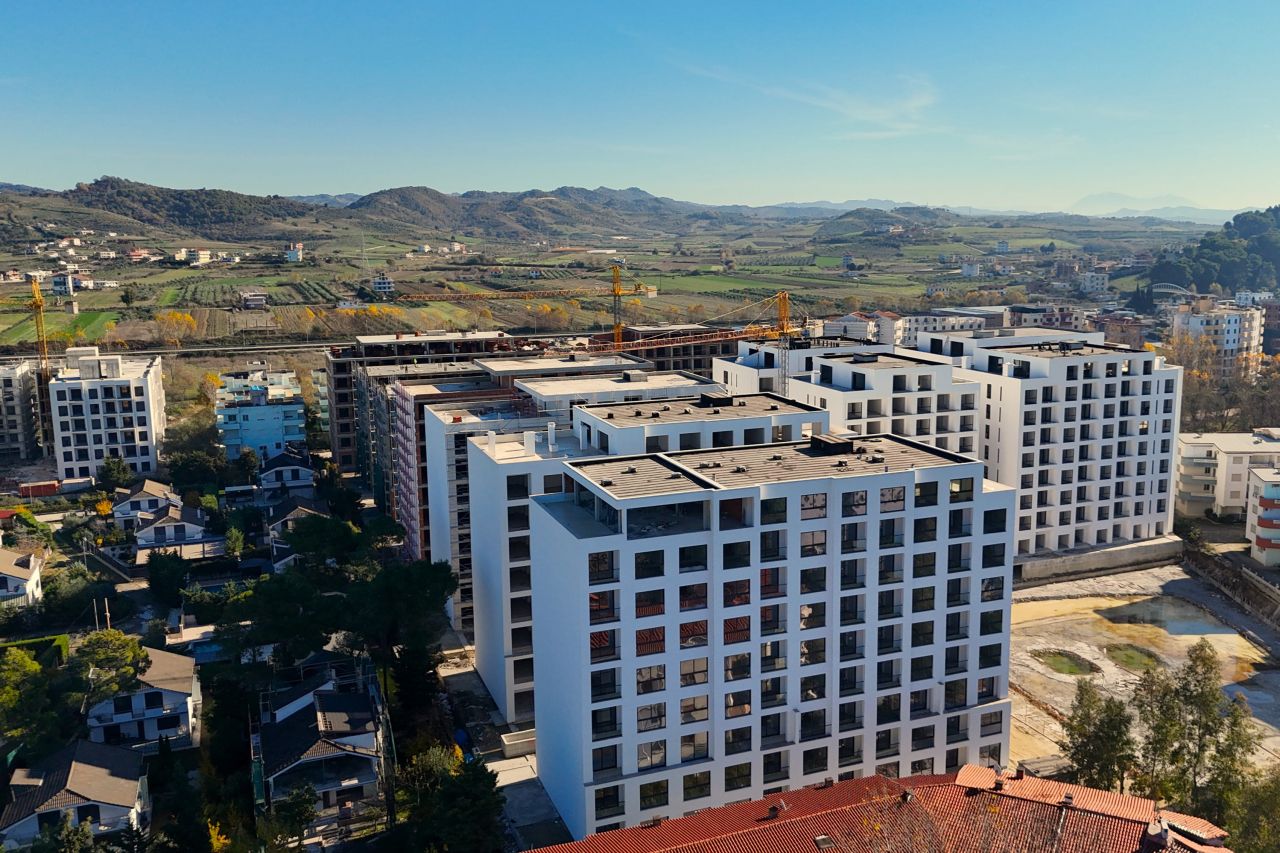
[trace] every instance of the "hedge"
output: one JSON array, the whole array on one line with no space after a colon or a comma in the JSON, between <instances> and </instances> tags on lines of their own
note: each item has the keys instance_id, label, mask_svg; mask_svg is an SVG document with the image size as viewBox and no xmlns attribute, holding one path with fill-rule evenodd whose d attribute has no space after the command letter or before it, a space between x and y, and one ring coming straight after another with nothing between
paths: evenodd
<instances>
[{"instance_id":1,"label":"hedge","mask_svg":"<svg viewBox=\"0 0 1280 853\"><path fill-rule=\"evenodd\" d=\"M69 636L65 634L61 634L4 643L0 643L0 653L9 648L19 648L30 652L37 661L44 667L62 667L69 658Z\"/></svg>"}]
</instances>

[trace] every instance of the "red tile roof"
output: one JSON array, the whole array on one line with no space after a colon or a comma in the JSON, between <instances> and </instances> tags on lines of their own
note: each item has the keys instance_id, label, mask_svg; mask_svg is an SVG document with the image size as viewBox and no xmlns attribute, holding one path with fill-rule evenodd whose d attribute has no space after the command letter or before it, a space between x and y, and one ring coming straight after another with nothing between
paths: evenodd
<instances>
[{"instance_id":1,"label":"red tile roof","mask_svg":"<svg viewBox=\"0 0 1280 853\"><path fill-rule=\"evenodd\" d=\"M711 809L688 817L588 837L578 842L544 849L548 853L818 853L817 837L828 836L833 853L1029 853L1052 850L1058 853L1138 853L1145 833L1163 831L1157 820L1168 825L1168 844L1146 848L1174 853L1230 852L1222 846L1226 832L1204 820L1172 812L1159 812L1150 800L1035 778L999 777L992 770L968 765L955 774L890 780L879 776L842 782L825 788L798 789L757 801Z\"/></svg>"}]
</instances>

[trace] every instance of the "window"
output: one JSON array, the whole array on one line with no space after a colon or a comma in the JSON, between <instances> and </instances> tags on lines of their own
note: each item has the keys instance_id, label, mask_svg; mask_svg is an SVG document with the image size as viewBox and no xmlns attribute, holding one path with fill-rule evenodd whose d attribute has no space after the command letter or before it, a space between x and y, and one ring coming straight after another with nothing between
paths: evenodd
<instances>
[{"instance_id":1,"label":"window","mask_svg":"<svg viewBox=\"0 0 1280 853\"><path fill-rule=\"evenodd\" d=\"M973 478L963 478L959 479L951 480L949 490L950 494L949 498L951 503L969 502L973 500Z\"/></svg>"},{"instance_id":2,"label":"window","mask_svg":"<svg viewBox=\"0 0 1280 853\"><path fill-rule=\"evenodd\" d=\"M656 551L642 552L635 554L635 580L641 580L662 577L664 573L664 551L658 550Z\"/></svg>"},{"instance_id":3,"label":"window","mask_svg":"<svg viewBox=\"0 0 1280 853\"><path fill-rule=\"evenodd\" d=\"M657 589L639 592L635 593L635 612L636 618L642 618L661 615L665 612L664 597L664 590Z\"/></svg>"},{"instance_id":4,"label":"window","mask_svg":"<svg viewBox=\"0 0 1280 853\"><path fill-rule=\"evenodd\" d=\"M925 621L912 624L912 646L917 647L931 645L934 640L934 623L931 621Z\"/></svg>"},{"instance_id":5,"label":"window","mask_svg":"<svg viewBox=\"0 0 1280 853\"><path fill-rule=\"evenodd\" d=\"M700 620L693 622L681 623L679 627L681 648L693 648L707 645L708 640L707 633L707 620Z\"/></svg>"},{"instance_id":6,"label":"window","mask_svg":"<svg viewBox=\"0 0 1280 853\"><path fill-rule=\"evenodd\" d=\"M709 736L705 731L681 736L681 760L685 762L706 758L708 754Z\"/></svg>"},{"instance_id":7,"label":"window","mask_svg":"<svg viewBox=\"0 0 1280 853\"><path fill-rule=\"evenodd\" d=\"M724 675L725 681L733 681L750 677L752 670L752 661L750 652L730 655L724 658Z\"/></svg>"},{"instance_id":8,"label":"window","mask_svg":"<svg viewBox=\"0 0 1280 853\"><path fill-rule=\"evenodd\" d=\"M620 696L620 670L615 669L592 671L590 676L591 696L593 702L615 699Z\"/></svg>"},{"instance_id":9,"label":"window","mask_svg":"<svg viewBox=\"0 0 1280 853\"><path fill-rule=\"evenodd\" d=\"M653 781L655 782L640 784L640 804L642 809L650 809L668 805L668 784L666 780ZM661 764L647 766L663 766L665 762L665 754Z\"/></svg>"},{"instance_id":10,"label":"window","mask_svg":"<svg viewBox=\"0 0 1280 853\"><path fill-rule=\"evenodd\" d=\"M750 580L731 581L723 583L723 607L741 606L750 603Z\"/></svg>"},{"instance_id":11,"label":"window","mask_svg":"<svg viewBox=\"0 0 1280 853\"><path fill-rule=\"evenodd\" d=\"M937 537L937 517L922 517L914 519L913 540L918 543L923 543L935 541Z\"/></svg>"},{"instance_id":12,"label":"window","mask_svg":"<svg viewBox=\"0 0 1280 853\"><path fill-rule=\"evenodd\" d=\"M1005 561L1005 545L1001 543L984 545L982 549L982 562L983 568L996 568L1002 566Z\"/></svg>"},{"instance_id":13,"label":"window","mask_svg":"<svg viewBox=\"0 0 1280 853\"><path fill-rule=\"evenodd\" d=\"M750 562L750 543L746 541L725 543L723 547L723 568L728 569L742 568L748 566Z\"/></svg>"},{"instance_id":14,"label":"window","mask_svg":"<svg viewBox=\"0 0 1280 853\"><path fill-rule=\"evenodd\" d=\"M681 573L706 570L707 564L707 545L693 545L679 548L679 569Z\"/></svg>"},{"instance_id":15,"label":"window","mask_svg":"<svg viewBox=\"0 0 1280 853\"><path fill-rule=\"evenodd\" d=\"M826 518L827 513L827 493L822 493L801 495L801 520Z\"/></svg>"},{"instance_id":16,"label":"window","mask_svg":"<svg viewBox=\"0 0 1280 853\"><path fill-rule=\"evenodd\" d=\"M927 587L919 587L912 590L912 613L918 613L927 612L933 610L935 605L935 588L931 586Z\"/></svg>"},{"instance_id":17,"label":"window","mask_svg":"<svg viewBox=\"0 0 1280 853\"><path fill-rule=\"evenodd\" d=\"M666 765L666 740L655 741L642 743L637 745L637 765L638 769L658 768ZM664 781L663 801L665 805L665 783ZM642 786L642 808L644 799L643 792L644 786Z\"/></svg>"},{"instance_id":18,"label":"window","mask_svg":"<svg viewBox=\"0 0 1280 853\"><path fill-rule=\"evenodd\" d=\"M817 531L805 531L800 534L801 548L801 556L806 558L824 555L826 552L826 537L827 535L825 530L819 530Z\"/></svg>"},{"instance_id":19,"label":"window","mask_svg":"<svg viewBox=\"0 0 1280 853\"><path fill-rule=\"evenodd\" d=\"M725 719L731 719L751 713L751 690L729 692L725 697Z\"/></svg>"},{"instance_id":20,"label":"window","mask_svg":"<svg viewBox=\"0 0 1280 853\"><path fill-rule=\"evenodd\" d=\"M914 502L914 506L918 508L936 506L938 502L938 485L935 481L934 482L918 483L915 485Z\"/></svg>"},{"instance_id":21,"label":"window","mask_svg":"<svg viewBox=\"0 0 1280 853\"><path fill-rule=\"evenodd\" d=\"M846 517L861 516L866 514L867 508L867 491L855 491L842 494L842 515Z\"/></svg>"},{"instance_id":22,"label":"window","mask_svg":"<svg viewBox=\"0 0 1280 853\"><path fill-rule=\"evenodd\" d=\"M704 798L710 796L710 771L701 772L685 775L683 779L684 800L689 801Z\"/></svg>"},{"instance_id":23,"label":"window","mask_svg":"<svg viewBox=\"0 0 1280 853\"><path fill-rule=\"evenodd\" d=\"M529 498L529 479L528 475L512 475L507 477L507 501L520 500Z\"/></svg>"},{"instance_id":24,"label":"window","mask_svg":"<svg viewBox=\"0 0 1280 853\"><path fill-rule=\"evenodd\" d=\"M997 634L1001 633L1003 626L1003 613L999 610L994 610L981 613L980 618L980 635L986 635Z\"/></svg>"},{"instance_id":25,"label":"window","mask_svg":"<svg viewBox=\"0 0 1280 853\"><path fill-rule=\"evenodd\" d=\"M667 651L667 628L645 628L636 631L636 657L643 657L647 654L661 654Z\"/></svg>"},{"instance_id":26,"label":"window","mask_svg":"<svg viewBox=\"0 0 1280 853\"><path fill-rule=\"evenodd\" d=\"M619 770L618 746L614 745L600 747L592 750L592 763L593 773L599 774Z\"/></svg>"},{"instance_id":27,"label":"window","mask_svg":"<svg viewBox=\"0 0 1280 853\"><path fill-rule=\"evenodd\" d=\"M620 734L619 721L619 708L615 706L593 709L591 713L593 739L598 740L614 737Z\"/></svg>"},{"instance_id":28,"label":"window","mask_svg":"<svg viewBox=\"0 0 1280 853\"><path fill-rule=\"evenodd\" d=\"M595 810L596 818L599 819L616 816L625 813L625 808L622 791L622 786L610 786L602 788L597 788L595 792Z\"/></svg>"},{"instance_id":29,"label":"window","mask_svg":"<svg viewBox=\"0 0 1280 853\"><path fill-rule=\"evenodd\" d=\"M656 665L654 666L642 667L636 670L637 694L643 694L665 690L665 665Z\"/></svg>"},{"instance_id":30,"label":"window","mask_svg":"<svg viewBox=\"0 0 1280 853\"><path fill-rule=\"evenodd\" d=\"M889 512L901 511L905 509L905 487L889 487L880 489L880 510L882 513Z\"/></svg>"},{"instance_id":31,"label":"window","mask_svg":"<svg viewBox=\"0 0 1280 853\"><path fill-rule=\"evenodd\" d=\"M726 791L739 790L751 786L751 778L752 766L750 762L726 767L724 773Z\"/></svg>"},{"instance_id":32,"label":"window","mask_svg":"<svg viewBox=\"0 0 1280 853\"><path fill-rule=\"evenodd\" d=\"M752 748L752 741L753 735L752 728L747 727L726 730L724 737L725 743L725 755L731 755L747 751Z\"/></svg>"},{"instance_id":33,"label":"window","mask_svg":"<svg viewBox=\"0 0 1280 853\"><path fill-rule=\"evenodd\" d=\"M802 755L803 772L807 775L825 772L828 766L828 750L825 746L813 749L805 750Z\"/></svg>"},{"instance_id":34,"label":"window","mask_svg":"<svg viewBox=\"0 0 1280 853\"><path fill-rule=\"evenodd\" d=\"M620 618L617 600L619 593L615 590L606 590L589 593L588 597L589 605L589 617L591 624L598 624L616 621Z\"/></svg>"},{"instance_id":35,"label":"window","mask_svg":"<svg viewBox=\"0 0 1280 853\"><path fill-rule=\"evenodd\" d=\"M805 569L800 572L801 594L824 592L826 588L826 567L816 567L818 568Z\"/></svg>"},{"instance_id":36,"label":"window","mask_svg":"<svg viewBox=\"0 0 1280 853\"><path fill-rule=\"evenodd\" d=\"M637 730L643 732L663 729L666 725L666 703L661 703L637 706Z\"/></svg>"},{"instance_id":37,"label":"window","mask_svg":"<svg viewBox=\"0 0 1280 853\"><path fill-rule=\"evenodd\" d=\"M681 722L685 724L694 722L705 721L709 719L709 698L706 694L697 696L687 697L681 700Z\"/></svg>"},{"instance_id":38,"label":"window","mask_svg":"<svg viewBox=\"0 0 1280 853\"><path fill-rule=\"evenodd\" d=\"M985 602L990 601L997 601L1003 599L1004 595L1004 578L1000 577L994 578L986 578L981 581L981 600Z\"/></svg>"},{"instance_id":39,"label":"window","mask_svg":"<svg viewBox=\"0 0 1280 853\"><path fill-rule=\"evenodd\" d=\"M681 586L679 590L680 611L703 609L707 607L707 583L701 583Z\"/></svg>"},{"instance_id":40,"label":"window","mask_svg":"<svg viewBox=\"0 0 1280 853\"><path fill-rule=\"evenodd\" d=\"M913 577L918 578L933 577L936 572L936 561L937 555L933 552L916 553L913 558Z\"/></svg>"},{"instance_id":41,"label":"window","mask_svg":"<svg viewBox=\"0 0 1280 853\"><path fill-rule=\"evenodd\" d=\"M615 552L598 552L590 554L588 558L589 582L594 585L599 584L617 582L618 577L616 556Z\"/></svg>"},{"instance_id":42,"label":"window","mask_svg":"<svg viewBox=\"0 0 1280 853\"><path fill-rule=\"evenodd\" d=\"M986 510L983 515L983 531L985 534L998 533L1003 533L1006 529L1006 512L1004 509Z\"/></svg>"},{"instance_id":43,"label":"window","mask_svg":"<svg viewBox=\"0 0 1280 853\"><path fill-rule=\"evenodd\" d=\"M787 522L787 505L786 498L770 498L761 501L761 524L778 524Z\"/></svg>"},{"instance_id":44,"label":"window","mask_svg":"<svg viewBox=\"0 0 1280 853\"><path fill-rule=\"evenodd\" d=\"M680 661L680 685L684 687L706 683L708 679L708 658L703 657Z\"/></svg>"}]
</instances>

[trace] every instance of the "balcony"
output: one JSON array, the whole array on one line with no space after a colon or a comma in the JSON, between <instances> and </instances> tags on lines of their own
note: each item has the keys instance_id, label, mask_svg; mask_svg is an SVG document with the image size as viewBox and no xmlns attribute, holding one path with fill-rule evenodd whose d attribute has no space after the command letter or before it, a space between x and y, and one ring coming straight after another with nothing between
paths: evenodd
<instances>
[{"instance_id":1,"label":"balcony","mask_svg":"<svg viewBox=\"0 0 1280 853\"><path fill-rule=\"evenodd\" d=\"M807 741L819 739L827 737L831 734L831 729L829 725L812 725L806 726L802 725L800 731L800 741Z\"/></svg>"},{"instance_id":2,"label":"balcony","mask_svg":"<svg viewBox=\"0 0 1280 853\"><path fill-rule=\"evenodd\" d=\"M899 756L899 745L895 743L884 747L877 748L876 753L876 758L881 759Z\"/></svg>"}]
</instances>

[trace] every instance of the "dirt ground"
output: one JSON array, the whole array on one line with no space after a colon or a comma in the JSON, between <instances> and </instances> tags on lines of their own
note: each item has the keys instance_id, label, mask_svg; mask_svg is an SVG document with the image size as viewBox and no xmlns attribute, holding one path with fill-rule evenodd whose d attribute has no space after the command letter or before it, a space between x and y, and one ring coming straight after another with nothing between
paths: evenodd
<instances>
[{"instance_id":1,"label":"dirt ground","mask_svg":"<svg viewBox=\"0 0 1280 853\"><path fill-rule=\"evenodd\" d=\"M1108 577L1044 586L1015 593L1011 624L1012 646L1010 673L1013 714L1011 761L1057 753L1061 728L1053 714L1069 709L1079 676L1059 673L1033 656L1032 651L1061 650L1081 657L1097 668L1093 674L1104 691L1127 698L1139 674L1112 659L1107 650L1118 645L1135 646L1156 656L1163 665L1173 668L1185 663L1187 650L1203 636L1213 643L1223 661L1223 685L1229 696L1241 692L1247 696L1263 740L1256 759L1263 764L1280 760L1280 670L1273 655L1280 651L1280 638L1177 565Z\"/></svg>"}]
</instances>

